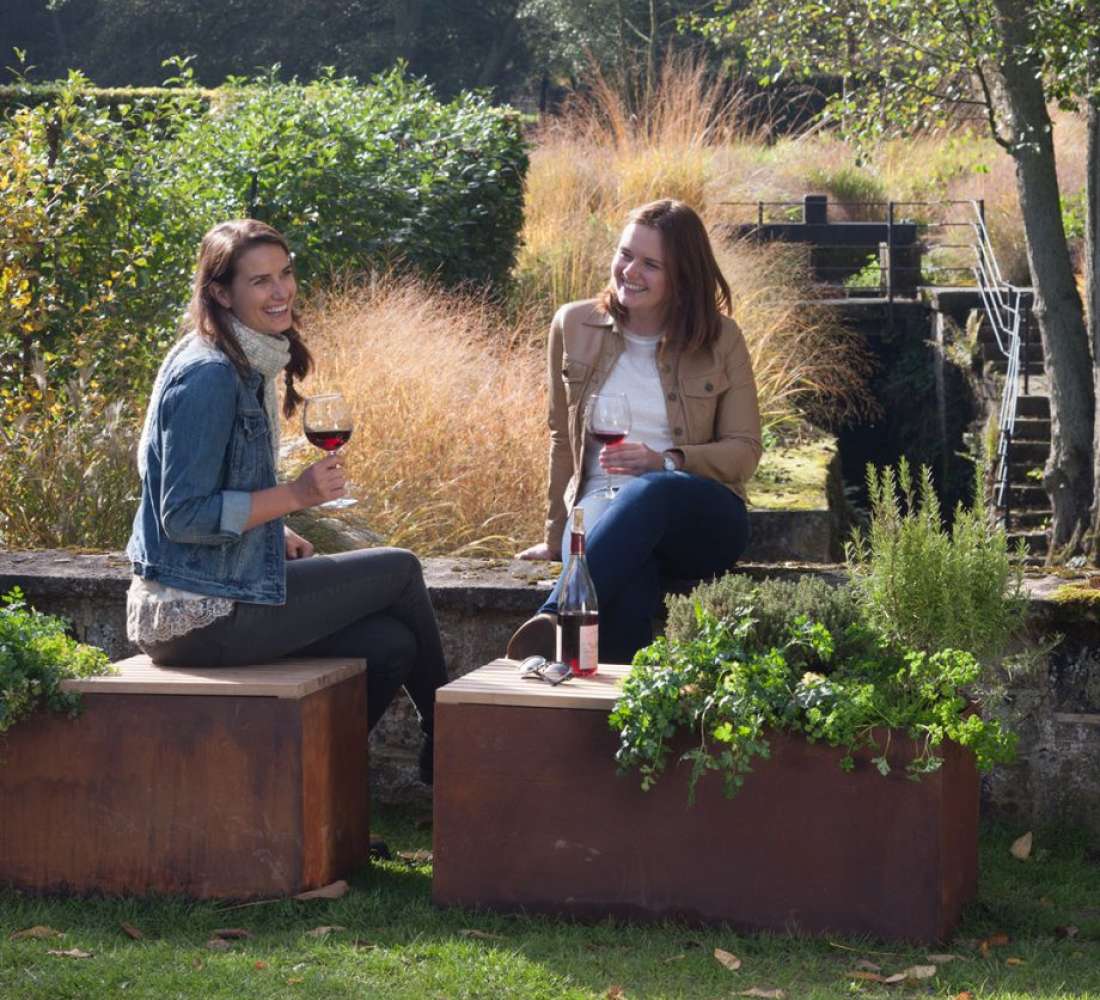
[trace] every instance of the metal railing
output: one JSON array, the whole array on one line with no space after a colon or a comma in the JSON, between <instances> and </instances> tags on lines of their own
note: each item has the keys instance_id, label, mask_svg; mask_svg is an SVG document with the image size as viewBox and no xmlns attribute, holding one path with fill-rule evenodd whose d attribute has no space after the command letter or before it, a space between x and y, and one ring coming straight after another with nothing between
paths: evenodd
<instances>
[{"instance_id":1,"label":"metal railing","mask_svg":"<svg viewBox=\"0 0 1100 1000\"><path fill-rule=\"evenodd\" d=\"M992 249L985 223L983 205L979 202L973 202L973 231L975 256L974 277L981 296L984 312L991 326L999 349L1007 361L1004 386L998 418L998 441L994 460L993 505L1001 510L1006 531L1009 526L1011 507L1010 469L1017 408L1022 380L1024 395L1029 391L1029 373L1030 319L1033 297L1032 289L1014 285L1004 280Z\"/></svg>"}]
</instances>

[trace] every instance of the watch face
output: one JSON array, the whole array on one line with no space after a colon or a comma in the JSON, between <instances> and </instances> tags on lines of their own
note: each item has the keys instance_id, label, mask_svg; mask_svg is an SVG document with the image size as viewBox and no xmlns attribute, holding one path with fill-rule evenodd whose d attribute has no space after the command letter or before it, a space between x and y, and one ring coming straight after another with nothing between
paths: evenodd
<instances>
[{"instance_id":1,"label":"watch face","mask_svg":"<svg viewBox=\"0 0 1100 1000\"><path fill-rule=\"evenodd\" d=\"M673 458L669 455L665 455L663 459L663 463L665 471L677 471L677 466Z\"/></svg>"}]
</instances>

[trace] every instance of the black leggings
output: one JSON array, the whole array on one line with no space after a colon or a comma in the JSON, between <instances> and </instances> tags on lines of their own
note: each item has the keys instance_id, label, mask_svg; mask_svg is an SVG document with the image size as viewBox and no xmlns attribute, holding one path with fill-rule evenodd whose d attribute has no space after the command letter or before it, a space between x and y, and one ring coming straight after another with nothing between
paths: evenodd
<instances>
[{"instance_id":1,"label":"black leggings","mask_svg":"<svg viewBox=\"0 0 1100 1000\"><path fill-rule=\"evenodd\" d=\"M439 632L418 559L405 549L381 548L306 558L287 562L287 597L284 606L237 602L230 616L166 642L147 644L142 648L160 666L231 666L264 662L287 656L353 656L367 659L368 725L373 727L403 685L418 712L424 733L433 732L435 691L448 681Z\"/></svg>"}]
</instances>

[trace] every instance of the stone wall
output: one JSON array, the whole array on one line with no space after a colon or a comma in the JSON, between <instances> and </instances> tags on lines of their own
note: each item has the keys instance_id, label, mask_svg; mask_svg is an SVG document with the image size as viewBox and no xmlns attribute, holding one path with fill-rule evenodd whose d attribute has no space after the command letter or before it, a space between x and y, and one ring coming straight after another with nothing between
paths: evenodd
<instances>
[{"instance_id":1,"label":"stone wall","mask_svg":"<svg viewBox=\"0 0 1100 1000\"><path fill-rule=\"evenodd\" d=\"M1059 579L1031 580L1031 644L1038 649L1060 634L1058 646L1038 657L1034 671L1013 679L1002 711L1021 736L1017 763L998 769L982 782L985 814L1002 816L1024 828L1059 822L1084 825L1100 837L1100 610L1090 603L1066 605L1050 599ZM450 672L456 677L502 654L511 631L538 606L550 585L545 564L498 560L426 559L425 574L440 624ZM69 617L78 638L104 648L116 660L134 652L125 638L125 593L130 577L129 565L119 554L85 555L68 552L0 552L0 593L19 585L35 608ZM382 800L396 801L427 797L428 792L414 780L417 737L409 703L401 696L371 735L372 790ZM838 566L772 563L744 565L741 570L754 576L818 573L838 576Z\"/></svg>"}]
</instances>

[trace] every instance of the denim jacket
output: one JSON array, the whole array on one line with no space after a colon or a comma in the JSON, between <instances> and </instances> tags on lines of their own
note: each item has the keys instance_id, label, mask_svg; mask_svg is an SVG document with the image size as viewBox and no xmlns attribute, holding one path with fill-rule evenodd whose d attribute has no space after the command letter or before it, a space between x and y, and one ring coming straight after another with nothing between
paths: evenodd
<instances>
[{"instance_id":1,"label":"denim jacket","mask_svg":"<svg viewBox=\"0 0 1100 1000\"><path fill-rule=\"evenodd\" d=\"M187 344L167 362L148 405L154 414L144 456L141 497L127 551L137 576L191 592L261 604L285 603L285 545L282 519L275 519L244 531L251 508L250 493L276 485L270 433L259 395L264 379L255 371L242 378L224 353L193 334Z\"/></svg>"}]
</instances>

